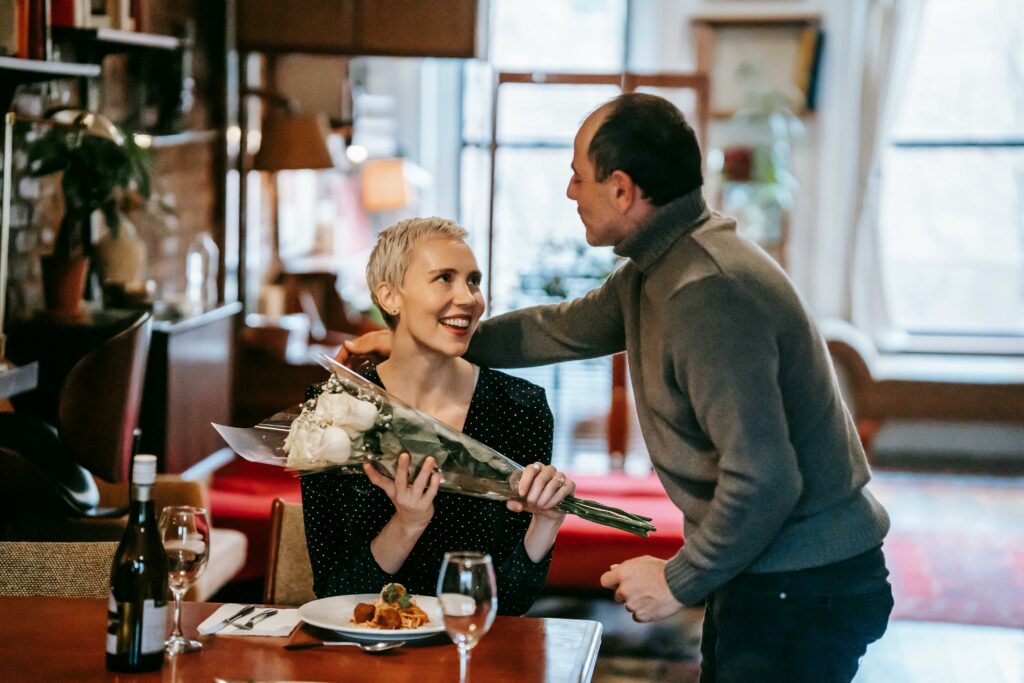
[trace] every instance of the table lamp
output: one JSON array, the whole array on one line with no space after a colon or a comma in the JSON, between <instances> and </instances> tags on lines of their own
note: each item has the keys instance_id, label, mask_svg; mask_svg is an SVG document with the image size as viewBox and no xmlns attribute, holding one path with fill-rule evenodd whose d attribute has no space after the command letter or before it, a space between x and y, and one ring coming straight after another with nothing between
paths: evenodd
<instances>
[{"instance_id":1,"label":"table lamp","mask_svg":"<svg viewBox=\"0 0 1024 683\"><path fill-rule=\"evenodd\" d=\"M272 175L279 171L309 169L313 170L333 168L334 164L326 143L328 129L324 115L298 113L296 103L275 92L266 90L249 90L244 94L265 100L274 111L263 122L260 147L253 159L253 170L266 172ZM272 207L272 226L269 232L272 237L271 268L279 273L283 270L281 264L277 188L277 178L271 176L269 186L269 201Z\"/></svg>"}]
</instances>

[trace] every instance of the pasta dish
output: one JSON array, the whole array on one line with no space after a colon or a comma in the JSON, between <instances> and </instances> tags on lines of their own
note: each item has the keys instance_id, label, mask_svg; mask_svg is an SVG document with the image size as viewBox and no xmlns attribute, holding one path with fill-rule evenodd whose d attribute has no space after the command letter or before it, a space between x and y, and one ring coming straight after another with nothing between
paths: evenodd
<instances>
[{"instance_id":1,"label":"pasta dish","mask_svg":"<svg viewBox=\"0 0 1024 683\"><path fill-rule=\"evenodd\" d=\"M426 612L416 604L403 585L396 583L389 583L383 587L379 597L371 603L358 603L354 608L351 622L368 628L396 630L401 629L416 629L430 621Z\"/></svg>"}]
</instances>

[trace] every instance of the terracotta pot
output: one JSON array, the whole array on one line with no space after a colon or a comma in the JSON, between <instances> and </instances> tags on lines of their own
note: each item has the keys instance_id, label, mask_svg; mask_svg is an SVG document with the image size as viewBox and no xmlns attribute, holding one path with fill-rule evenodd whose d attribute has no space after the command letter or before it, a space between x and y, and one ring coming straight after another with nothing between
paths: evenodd
<instances>
[{"instance_id":1,"label":"terracotta pot","mask_svg":"<svg viewBox=\"0 0 1024 683\"><path fill-rule=\"evenodd\" d=\"M71 257L54 255L41 256L42 277L46 310L54 314L71 316L80 314L89 266L89 258L84 256L75 256Z\"/></svg>"}]
</instances>

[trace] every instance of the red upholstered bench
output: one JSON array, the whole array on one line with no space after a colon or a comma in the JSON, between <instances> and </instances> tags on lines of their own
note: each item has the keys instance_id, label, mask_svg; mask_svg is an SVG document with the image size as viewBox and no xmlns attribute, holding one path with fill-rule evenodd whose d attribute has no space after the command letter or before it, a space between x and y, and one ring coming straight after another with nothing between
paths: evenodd
<instances>
[{"instance_id":1,"label":"red upholstered bench","mask_svg":"<svg viewBox=\"0 0 1024 683\"><path fill-rule=\"evenodd\" d=\"M620 472L606 475L573 477L577 484L576 496L594 500L634 513L652 518L657 530L646 539L621 531L589 522L574 516L568 516L559 533L547 582L548 587L567 589L600 589L600 576L613 564L629 558L644 555L667 558L675 554L683 544L683 514L668 498L655 474L635 478Z\"/></svg>"},{"instance_id":2,"label":"red upholstered bench","mask_svg":"<svg viewBox=\"0 0 1024 683\"><path fill-rule=\"evenodd\" d=\"M264 576L266 571L271 509L272 500L279 497L288 502L301 502L299 478L281 468L253 463L238 458L215 474L209 493L211 514L220 527L236 529L244 533L249 540L249 550L245 564L235 580L253 579Z\"/></svg>"},{"instance_id":3,"label":"red upholstered bench","mask_svg":"<svg viewBox=\"0 0 1024 683\"><path fill-rule=\"evenodd\" d=\"M620 473L606 475L573 477L577 482L577 495L652 518L658 530L646 539L570 516L566 520L559 534L547 584L554 588L583 589L600 589L600 575L612 564L635 556L646 555L668 558L683 545L683 515L668 498L655 475L636 477ZM265 575L272 499L279 497L288 502L302 502L298 477L278 468L252 463L239 459L217 472L210 490L211 513L220 527L238 529L248 537L249 549L246 564L236 578L240 580L261 577Z\"/></svg>"}]
</instances>

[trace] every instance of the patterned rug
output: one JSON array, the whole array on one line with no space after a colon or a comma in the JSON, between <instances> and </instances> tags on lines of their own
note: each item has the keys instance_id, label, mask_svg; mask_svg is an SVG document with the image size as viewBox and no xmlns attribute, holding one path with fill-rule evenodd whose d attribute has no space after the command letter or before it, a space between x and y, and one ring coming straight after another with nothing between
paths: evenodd
<instances>
[{"instance_id":1,"label":"patterned rug","mask_svg":"<svg viewBox=\"0 0 1024 683\"><path fill-rule=\"evenodd\" d=\"M895 599L893 619L949 622L1019 628L1024 628L1024 535L1000 535L934 531L897 531L891 533L884 546L890 569Z\"/></svg>"},{"instance_id":2,"label":"patterned rug","mask_svg":"<svg viewBox=\"0 0 1024 683\"><path fill-rule=\"evenodd\" d=\"M894 619L933 621L1020 628L1024 628L1024 523L1024 478L878 472L870 487L888 509L892 520L892 529L884 544L895 595Z\"/></svg>"}]
</instances>

